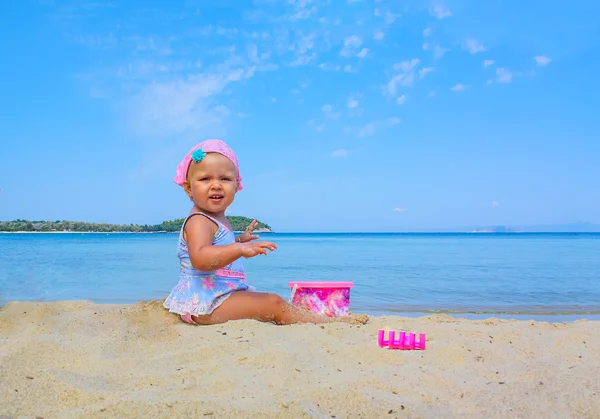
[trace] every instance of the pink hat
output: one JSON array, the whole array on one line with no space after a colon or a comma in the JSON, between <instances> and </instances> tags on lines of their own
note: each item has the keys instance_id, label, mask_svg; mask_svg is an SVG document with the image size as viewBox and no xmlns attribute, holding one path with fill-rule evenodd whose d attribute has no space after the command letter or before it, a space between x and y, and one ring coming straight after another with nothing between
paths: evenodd
<instances>
[{"instance_id":1,"label":"pink hat","mask_svg":"<svg viewBox=\"0 0 600 419\"><path fill-rule=\"evenodd\" d=\"M229 159L234 165L237 171L237 176L238 190L243 190L241 174L240 176L238 159L232 149L223 141L215 139L210 139L202 142L193 147L179 164L176 170L176 175L174 179L175 184L182 186L186 180L189 167L192 161L200 161L203 156L199 156L200 159L193 158L194 152L200 149L202 152L207 153L215 152L221 154Z\"/></svg>"}]
</instances>

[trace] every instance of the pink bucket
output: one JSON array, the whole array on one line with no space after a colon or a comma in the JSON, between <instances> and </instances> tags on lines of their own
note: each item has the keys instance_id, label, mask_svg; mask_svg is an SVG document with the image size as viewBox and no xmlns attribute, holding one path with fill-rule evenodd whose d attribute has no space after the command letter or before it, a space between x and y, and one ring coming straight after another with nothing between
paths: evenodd
<instances>
[{"instance_id":1,"label":"pink bucket","mask_svg":"<svg viewBox=\"0 0 600 419\"><path fill-rule=\"evenodd\" d=\"M306 309L318 314L334 317L345 316L349 314L350 290L354 284L351 282L289 282L288 285L291 289L290 303L297 307Z\"/></svg>"}]
</instances>

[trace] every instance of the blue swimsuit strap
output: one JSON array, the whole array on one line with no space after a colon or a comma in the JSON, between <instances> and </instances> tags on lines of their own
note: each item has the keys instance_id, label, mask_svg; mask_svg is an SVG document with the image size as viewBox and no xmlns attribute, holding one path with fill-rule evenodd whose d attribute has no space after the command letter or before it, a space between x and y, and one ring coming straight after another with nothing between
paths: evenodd
<instances>
[{"instance_id":1,"label":"blue swimsuit strap","mask_svg":"<svg viewBox=\"0 0 600 419\"><path fill-rule=\"evenodd\" d=\"M223 233L228 230L227 229L223 224L214 218L202 212L193 212L188 215L184 221L181 228L180 234L181 240L185 241L183 237L183 234L185 226L188 220L193 216L197 215L201 215L205 217L213 222L217 225L218 229L214 236L216 238L219 232Z\"/></svg>"}]
</instances>

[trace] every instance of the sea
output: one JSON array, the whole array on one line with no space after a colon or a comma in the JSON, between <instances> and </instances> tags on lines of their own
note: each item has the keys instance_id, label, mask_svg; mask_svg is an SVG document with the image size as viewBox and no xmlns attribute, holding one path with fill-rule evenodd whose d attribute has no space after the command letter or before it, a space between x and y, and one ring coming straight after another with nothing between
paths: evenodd
<instances>
[{"instance_id":1,"label":"sea","mask_svg":"<svg viewBox=\"0 0 600 419\"><path fill-rule=\"evenodd\" d=\"M249 283L261 291L276 293L287 299L290 294L289 281L349 281L354 283L351 293L351 311L376 315L418 316L445 313L451 316L476 319L493 317L553 321L571 321L579 319L600 319L600 233L491 233L266 233L260 239L274 241L279 248L267 256L260 256L244 261ZM99 303L132 303L165 298L178 281L177 233L75 233L63 234L41 233L0 234L0 305L13 301L89 300Z\"/></svg>"}]
</instances>

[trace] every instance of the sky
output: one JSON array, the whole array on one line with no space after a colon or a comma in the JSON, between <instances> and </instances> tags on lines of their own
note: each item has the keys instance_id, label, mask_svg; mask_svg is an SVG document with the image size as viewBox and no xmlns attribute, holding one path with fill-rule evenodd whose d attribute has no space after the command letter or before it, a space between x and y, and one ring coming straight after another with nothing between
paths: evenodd
<instances>
[{"instance_id":1,"label":"sky","mask_svg":"<svg viewBox=\"0 0 600 419\"><path fill-rule=\"evenodd\" d=\"M0 4L0 93L0 220L24 219L153 224L187 215L191 201L173 181L177 164L194 144L211 137L225 140L238 154L244 186L228 213L258 218L280 231L400 231L468 226L557 224L577 222L600 223L600 123L598 102L600 95L600 2L593 0L555 1L445 0L210 0L21 0Z\"/></svg>"}]
</instances>

